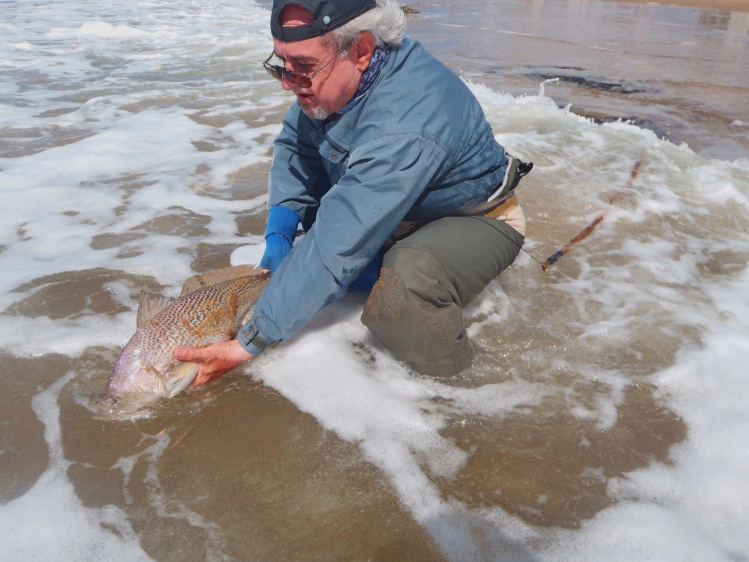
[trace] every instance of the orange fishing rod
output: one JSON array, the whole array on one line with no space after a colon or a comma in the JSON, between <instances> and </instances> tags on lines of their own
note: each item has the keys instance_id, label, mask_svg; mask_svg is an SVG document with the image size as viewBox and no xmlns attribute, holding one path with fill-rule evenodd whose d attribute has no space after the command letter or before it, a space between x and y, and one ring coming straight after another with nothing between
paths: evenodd
<instances>
[{"instance_id":1,"label":"orange fishing rod","mask_svg":"<svg viewBox=\"0 0 749 562\"><path fill-rule=\"evenodd\" d=\"M609 213L607 209L599 215L586 227L582 231L559 250L547 258L547 260L541 265L544 271L548 270L550 266L556 262L571 249L573 245L587 237L604 218ZM609 200L609 204L613 204L623 195L625 191L631 187L638 174L640 165L639 159L634 165L628 182L625 188L615 193Z\"/></svg>"}]
</instances>

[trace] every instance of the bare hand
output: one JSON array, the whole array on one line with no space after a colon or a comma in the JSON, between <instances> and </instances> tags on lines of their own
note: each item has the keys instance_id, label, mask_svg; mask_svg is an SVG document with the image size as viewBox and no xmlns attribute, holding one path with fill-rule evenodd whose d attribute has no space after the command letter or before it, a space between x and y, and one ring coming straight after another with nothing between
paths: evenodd
<instances>
[{"instance_id":1,"label":"bare hand","mask_svg":"<svg viewBox=\"0 0 749 562\"><path fill-rule=\"evenodd\" d=\"M191 361L199 364L199 372L189 387L197 387L207 383L214 379L219 377L252 359L254 356L246 351L237 340L230 340L201 348L179 347L174 352L174 357L181 361Z\"/></svg>"}]
</instances>

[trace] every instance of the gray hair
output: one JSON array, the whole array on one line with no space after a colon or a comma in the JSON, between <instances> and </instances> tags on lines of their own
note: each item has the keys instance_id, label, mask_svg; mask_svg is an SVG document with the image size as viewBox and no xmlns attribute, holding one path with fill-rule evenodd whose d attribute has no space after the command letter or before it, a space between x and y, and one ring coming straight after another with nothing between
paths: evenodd
<instances>
[{"instance_id":1,"label":"gray hair","mask_svg":"<svg viewBox=\"0 0 749 562\"><path fill-rule=\"evenodd\" d=\"M405 35L406 17L396 0L377 0L378 6L368 11L324 36L324 40L336 44L337 48L347 48L359 37L361 33L366 31L373 34L377 46L385 45L390 46L396 46L402 41Z\"/></svg>"}]
</instances>

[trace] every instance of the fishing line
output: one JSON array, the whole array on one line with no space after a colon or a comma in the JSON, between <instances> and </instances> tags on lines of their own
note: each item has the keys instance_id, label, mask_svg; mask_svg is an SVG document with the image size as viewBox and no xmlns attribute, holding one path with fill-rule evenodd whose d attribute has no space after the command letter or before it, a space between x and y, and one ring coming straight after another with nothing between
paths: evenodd
<instances>
[{"instance_id":1,"label":"fishing line","mask_svg":"<svg viewBox=\"0 0 749 562\"><path fill-rule=\"evenodd\" d=\"M515 245L523 252L536 262L543 267L543 263L538 259L536 258L529 252L520 244L519 244L508 235L502 231L498 230L501 234L507 238L513 245Z\"/></svg>"},{"instance_id":2,"label":"fishing line","mask_svg":"<svg viewBox=\"0 0 749 562\"><path fill-rule=\"evenodd\" d=\"M543 267L543 263L532 255L531 253L526 250L522 247L519 248L525 253L532 259L536 262Z\"/></svg>"}]
</instances>

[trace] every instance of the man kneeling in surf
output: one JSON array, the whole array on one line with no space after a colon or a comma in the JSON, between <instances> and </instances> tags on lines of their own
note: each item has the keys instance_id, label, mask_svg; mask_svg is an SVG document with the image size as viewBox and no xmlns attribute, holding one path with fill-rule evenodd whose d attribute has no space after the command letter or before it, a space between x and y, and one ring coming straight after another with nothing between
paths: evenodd
<instances>
[{"instance_id":1,"label":"man kneeling in surf","mask_svg":"<svg viewBox=\"0 0 749 562\"><path fill-rule=\"evenodd\" d=\"M477 100L463 82L417 42L404 37L406 19L395 0L274 0L270 19L274 48L262 66L296 97L276 141L270 175L266 249L260 265L273 273L251 317L234 340L200 349L180 348L174 353L178 359L198 362L201 368L193 385L201 385L252 359L270 345L293 336L323 307L351 290L370 291L361 319L378 340L397 358L425 376L451 376L470 366L473 354L463 323L462 308L514 261L524 241L525 219L512 190L531 166L510 157L497 142ZM293 244L299 228L306 234Z\"/></svg>"}]
</instances>

